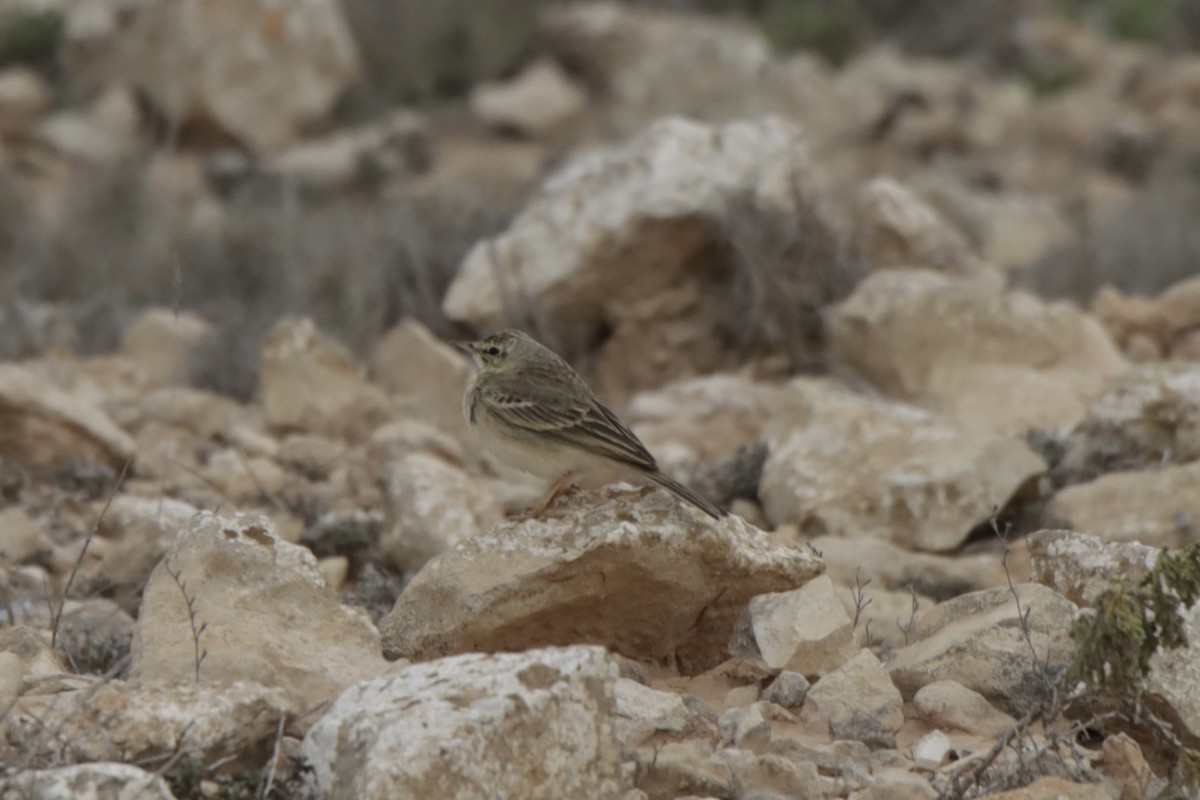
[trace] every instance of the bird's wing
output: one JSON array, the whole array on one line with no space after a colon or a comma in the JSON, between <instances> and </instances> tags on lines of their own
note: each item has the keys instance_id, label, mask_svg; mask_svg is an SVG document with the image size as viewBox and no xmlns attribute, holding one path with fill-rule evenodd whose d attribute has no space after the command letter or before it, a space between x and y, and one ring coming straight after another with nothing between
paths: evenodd
<instances>
[{"instance_id":1,"label":"bird's wing","mask_svg":"<svg viewBox=\"0 0 1200 800\"><path fill-rule=\"evenodd\" d=\"M593 399L589 402L573 401L557 393L549 393L535 400L518 395L501 387L483 390L487 409L502 421L531 434L545 436L560 442L592 451L611 459L647 470L658 469L655 460L633 433L621 423L613 413Z\"/></svg>"}]
</instances>

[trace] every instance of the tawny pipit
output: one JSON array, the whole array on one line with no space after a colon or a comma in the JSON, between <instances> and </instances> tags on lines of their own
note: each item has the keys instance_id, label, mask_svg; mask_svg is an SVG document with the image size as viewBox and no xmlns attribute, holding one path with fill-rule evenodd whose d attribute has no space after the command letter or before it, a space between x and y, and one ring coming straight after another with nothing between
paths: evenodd
<instances>
[{"instance_id":1,"label":"tawny pipit","mask_svg":"<svg viewBox=\"0 0 1200 800\"><path fill-rule=\"evenodd\" d=\"M472 356L478 369L464 396L464 414L488 450L505 464L555 482L532 514L539 515L572 477L598 469L613 468L642 477L658 484L716 519L726 515L723 510L661 472L654 458L636 436L599 402L585 382L561 357L522 332L508 329L475 342L460 342L456 344Z\"/></svg>"}]
</instances>

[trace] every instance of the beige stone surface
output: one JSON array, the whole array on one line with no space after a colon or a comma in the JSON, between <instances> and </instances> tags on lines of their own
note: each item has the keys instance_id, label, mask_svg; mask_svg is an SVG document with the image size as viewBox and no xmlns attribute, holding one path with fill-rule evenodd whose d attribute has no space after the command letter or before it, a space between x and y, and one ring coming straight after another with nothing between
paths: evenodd
<instances>
[{"instance_id":1,"label":"beige stone surface","mask_svg":"<svg viewBox=\"0 0 1200 800\"><path fill-rule=\"evenodd\" d=\"M304 0L281 7L264 0L243 3L165 2L155 0L121 11L113 4L84 4L71 9L62 52L67 80L79 92L101 85L136 81L170 119L212 127L257 152L271 152L297 137L305 126L326 116L339 96L359 80L358 52L339 5L331 0Z\"/></svg>"},{"instance_id":2,"label":"beige stone surface","mask_svg":"<svg viewBox=\"0 0 1200 800\"><path fill-rule=\"evenodd\" d=\"M60 767L51 769L23 771L8 779L0 780L0 793L12 793L18 797L37 797L43 800L165 800L176 800L166 780L162 777L133 765L113 762L101 762Z\"/></svg>"},{"instance_id":3,"label":"beige stone surface","mask_svg":"<svg viewBox=\"0 0 1200 800\"><path fill-rule=\"evenodd\" d=\"M154 568L166 553L179 532L189 525L200 512L197 508L183 501L165 497L146 498L129 495L120 495L114 498L98 529L101 536L111 544L103 553L95 572L102 582L116 590L119 596L139 589L145 584Z\"/></svg>"},{"instance_id":4,"label":"beige stone surface","mask_svg":"<svg viewBox=\"0 0 1200 800\"><path fill-rule=\"evenodd\" d=\"M650 688L627 678L619 678L614 687L614 710L617 739L627 746L637 745L659 732L677 733L684 730L691 713L679 695Z\"/></svg>"},{"instance_id":5,"label":"beige stone surface","mask_svg":"<svg viewBox=\"0 0 1200 800\"><path fill-rule=\"evenodd\" d=\"M395 462L387 473L386 486L388 509L379 543L380 550L394 568L407 573L414 573L433 557L489 530L503 519L502 511L489 483L473 476L435 456L424 453L409 453Z\"/></svg>"},{"instance_id":6,"label":"beige stone surface","mask_svg":"<svg viewBox=\"0 0 1200 800\"><path fill-rule=\"evenodd\" d=\"M875 269L898 268L926 268L948 273L969 275L986 271L989 267L973 250L962 232L949 223L911 188L893 179L880 177L867 182L860 191L859 202L862 257Z\"/></svg>"},{"instance_id":7,"label":"beige stone surface","mask_svg":"<svg viewBox=\"0 0 1200 800\"><path fill-rule=\"evenodd\" d=\"M1077 607L1055 591L1039 584L1018 584L1013 588L1020 599L1020 613L1012 591L1005 587L970 593L942 603L919 617L909 644L891 654L886 666L897 687L910 699L922 688L937 681L954 680L1018 716L1037 703L1038 693L1046 690L1046 675L1066 668L1074 648L1067 633ZM1028 627L1032 650L1020 625L1021 613L1028 613Z\"/></svg>"},{"instance_id":8,"label":"beige stone surface","mask_svg":"<svg viewBox=\"0 0 1200 800\"><path fill-rule=\"evenodd\" d=\"M1120 792L1120 800L1139 800L1161 786L1161 780L1155 776L1136 741L1124 733L1117 733L1106 737L1101 748L1104 763L1102 772L1109 776Z\"/></svg>"},{"instance_id":9,"label":"beige stone surface","mask_svg":"<svg viewBox=\"0 0 1200 800\"><path fill-rule=\"evenodd\" d=\"M191 367L190 360L196 349L214 330L212 324L198 314L154 307L143 312L125 329L120 350L143 370L152 385L187 384Z\"/></svg>"},{"instance_id":10,"label":"beige stone surface","mask_svg":"<svg viewBox=\"0 0 1200 800\"><path fill-rule=\"evenodd\" d=\"M1139 338L1149 341L1158 353L1170 353L1186 346L1191 334L1200 323L1200 278L1194 277L1176 282L1155 298L1125 295L1112 286L1102 287L1093 299L1091 309L1122 346L1128 348Z\"/></svg>"},{"instance_id":11,"label":"beige stone surface","mask_svg":"<svg viewBox=\"0 0 1200 800\"><path fill-rule=\"evenodd\" d=\"M946 555L914 551L892 542L868 535L848 537L826 535L811 539L812 545L821 552L827 571L843 598L856 581L872 581L866 589L867 596L886 590L902 590L909 585L916 584L924 596L946 598L969 591L996 586L1006 582L1000 556L993 552ZM1018 560L1015 556L1008 561L1011 570L1018 569Z\"/></svg>"},{"instance_id":12,"label":"beige stone surface","mask_svg":"<svg viewBox=\"0 0 1200 800\"><path fill-rule=\"evenodd\" d=\"M1109 543L1138 543L1152 548L1177 547L1194 540L1196 522L1200 517L1200 496L1195 490L1200 474L1200 461L1153 470L1111 472L1088 482L1066 487L1055 494L1045 509L1045 519L1055 526L1090 533Z\"/></svg>"},{"instance_id":13,"label":"beige stone surface","mask_svg":"<svg viewBox=\"0 0 1200 800\"><path fill-rule=\"evenodd\" d=\"M332 800L393 800L439 796L484 800L496 795L540 798L617 796L620 757L614 727L614 688L618 665L599 647L568 647L495 655L467 654L394 669L381 676L351 685L306 734L301 752L313 767L316 789Z\"/></svg>"},{"instance_id":14,"label":"beige stone surface","mask_svg":"<svg viewBox=\"0 0 1200 800\"><path fill-rule=\"evenodd\" d=\"M1141 470L1191 461L1200 457L1200 367L1191 363L1155 363L1138 366L1120 377L1090 406L1086 415L1072 430L1065 444L1065 453L1056 471L1072 482L1087 480L1108 472L1123 470Z\"/></svg>"},{"instance_id":15,"label":"beige stone surface","mask_svg":"<svg viewBox=\"0 0 1200 800\"><path fill-rule=\"evenodd\" d=\"M674 13L668 10L603 2L551 8L542 18L542 38L547 48L567 63L578 65L588 73L604 76L606 91L595 102L603 102L607 118L625 135L632 135L665 113L681 113L708 120L756 117L767 111L759 92L766 88L763 78L772 66L771 48L763 35L752 26L724 18Z\"/></svg>"},{"instance_id":16,"label":"beige stone surface","mask_svg":"<svg viewBox=\"0 0 1200 800\"><path fill-rule=\"evenodd\" d=\"M204 511L179 533L146 585L132 649L131 678L148 686L194 681L219 686L238 681L256 681L283 691L290 703L305 712L334 697L344 687L382 672L386 665L380 651L379 634L364 611L343 606L327 584L311 551L281 540L270 523L258 515L216 515ZM204 653L198 667L194 627L200 631L199 649ZM179 574L178 584L169 572ZM190 614L185 594L193 606Z\"/></svg>"},{"instance_id":17,"label":"beige stone surface","mask_svg":"<svg viewBox=\"0 0 1200 800\"><path fill-rule=\"evenodd\" d=\"M929 780L919 774L900 768L883 768L872 775L872 785L868 788L853 792L849 796L850 800L935 800L939 794L930 784Z\"/></svg>"},{"instance_id":18,"label":"beige stone surface","mask_svg":"<svg viewBox=\"0 0 1200 800\"><path fill-rule=\"evenodd\" d=\"M388 417L389 403L382 391L368 382L362 369L344 346L321 333L310 319L285 318L274 326L264 342L260 364L260 397L268 424L277 429L364 437Z\"/></svg>"},{"instance_id":19,"label":"beige stone surface","mask_svg":"<svg viewBox=\"0 0 1200 800\"><path fill-rule=\"evenodd\" d=\"M8 709L20 695L22 688L22 681L24 674L24 663L18 654L8 651L2 651L0 655L0 708Z\"/></svg>"},{"instance_id":20,"label":"beige stone surface","mask_svg":"<svg viewBox=\"0 0 1200 800\"><path fill-rule=\"evenodd\" d=\"M22 663L25 676L32 679L65 672L65 666L59 654L52 649L49 632L33 628L27 625L14 625L0 629L0 652L15 654Z\"/></svg>"},{"instance_id":21,"label":"beige stone surface","mask_svg":"<svg viewBox=\"0 0 1200 800\"><path fill-rule=\"evenodd\" d=\"M786 408L787 396L786 387L751 380L734 374L716 374L675 382L657 390L640 393L632 398L627 413L621 417L665 466L684 465L730 457L743 445L761 439L772 422Z\"/></svg>"},{"instance_id":22,"label":"beige stone surface","mask_svg":"<svg viewBox=\"0 0 1200 800\"><path fill-rule=\"evenodd\" d=\"M156 423L174 426L203 439L229 439L238 426L253 424L251 412L230 398L215 393L183 386L171 386L165 388L150 390L140 398L135 408L125 413L140 427Z\"/></svg>"},{"instance_id":23,"label":"beige stone surface","mask_svg":"<svg viewBox=\"0 0 1200 800\"><path fill-rule=\"evenodd\" d=\"M921 718L933 727L955 730L984 737L997 737L1012 727L1016 723L1012 717L991 705L984 696L952 680L943 680L927 684L919 689L912 698L913 707Z\"/></svg>"},{"instance_id":24,"label":"beige stone surface","mask_svg":"<svg viewBox=\"0 0 1200 800\"><path fill-rule=\"evenodd\" d=\"M872 273L846 300L833 307L827 317L831 348L838 361L862 375L890 397L912 402L944 414L974 429L1022 431L1030 427L1052 428L1077 422L1110 379L1127 369L1127 363L1101 325L1070 304L1048 302L1026 293L1006 291L994 281L958 277L928 270L895 270Z\"/></svg>"},{"instance_id":25,"label":"beige stone surface","mask_svg":"<svg viewBox=\"0 0 1200 800\"><path fill-rule=\"evenodd\" d=\"M863 649L855 657L812 685L800 713L801 719L812 728L828 730L833 739L851 739L873 746L894 747L896 734L903 724L902 697L883 665L869 650Z\"/></svg>"},{"instance_id":26,"label":"beige stone surface","mask_svg":"<svg viewBox=\"0 0 1200 800\"><path fill-rule=\"evenodd\" d=\"M41 755L65 752L82 761L165 759L182 747L208 761L229 757L232 762L249 767L260 763L269 753L280 719L293 719L300 708L289 700L285 690L249 682L235 682L220 686L188 684L148 686L113 681L59 694L24 698L14 710L15 717L9 729L10 740L25 740L44 751Z\"/></svg>"},{"instance_id":27,"label":"beige stone surface","mask_svg":"<svg viewBox=\"0 0 1200 800\"><path fill-rule=\"evenodd\" d=\"M463 353L439 339L417 321L405 320L388 331L375 346L370 362L371 375L374 381L387 390L398 395L405 415L427 422L439 430L462 440L467 438L468 432L463 411L463 396L470 377L469 361Z\"/></svg>"},{"instance_id":28,"label":"beige stone surface","mask_svg":"<svg viewBox=\"0 0 1200 800\"><path fill-rule=\"evenodd\" d=\"M936 551L953 549L1025 484L1045 470L1045 463L1018 437L963 428L914 407L874 400L820 380L798 379L789 384L790 402L803 406L808 420L792 429L781 424L769 441L771 449L764 465L759 493L768 518L775 524L794 523L805 536L876 536L910 548Z\"/></svg>"},{"instance_id":29,"label":"beige stone surface","mask_svg":"<svg viewBox=\"0 0 1200 800\"><path fill-rule=\"evenodd\" d=\"M374 189L388 180L414 176L425 171L431 158L428 126L424 115L409 109L399 109L355 127L338 130L322 137L293 143L263 164L264 171L297 188L313 194L328 195L338 192Z\"/></svg>"},{"instance_id":30,"label":"beige stone surface","mask_svg":"<svg viewBox=\"0 0 1200 800\"><path fill-rule=\"evenodd\" d=\"M739 620L730 643L730 651L733 656L758 661L772 671L789 670L810 677L826 674L835 670L858 653L859 649L852 630L852 621L843 608L827 575L820 575L798 589L786 592L763 594L751 599L744 617Z\"/></svg>"},{"instance_id":31,"label":"beige stone surface","mask_svg":"<svg viewBox=\"0 0 1200 800\"><path fill-rule=\"evenodd\" d=\"M229 448L211 453L201 473L211 487L226 497L238 502L262 498L276 497L285 486L286 472L272 459L260 456L247 456L237 449Z\"/></svg>"},{"instance_id":32,"label":"beige stone surface","mask_svg":"<svg viewBox=\"0 0 1200 800\"><path fill-rule=\"evenodd\" d=\"M991 794L992 800L1112 800L1104 788L1095 784L1077 783L1058 777L1048 776L1039 778L1029 785L1023 788Z\"/></svg>"},{"instance_id":33,"label":"beige stone surface","mask_svg":"<svg viewBox=\"0 0 1200 800\"><path fill-rule=\"evenodd\" d=\"M1170 707L1172 714L1189 736L1200 736L1200 605L1195 605L1183 613L1187 646L1177 649L1161 649L1154 653L1150 660L1150 670L1145 682L1145 689L1152 702L1161 702Z\"/></svg>"},{"instance_id":34,"label":"beige stone surface","mask_svg":"<svg viewBox=\"0 0 1200 800\"><path fill-rule=\"evenodd\" d=\"M0 74L0 132L8 136L25 134L53 105L53 93L51 87L41 73L31 67L20 65L6 67Z\"/></svg>"},{"instance_id":35,"label":"beige stone surface","mask_svg":"<svg viewBox=\"0 0 1200 800\"><path fill-rule=\"evenodd\" d=\"M809 552L775 545L765 533L732 516L715 522L659 491L616 486L559 500L542 518L504 523L431 560L409 585L381 626L386 654L424 659L468 651L520 650L543 644L600 643L632 658L670 660L686 673L700 672L723 661L733 624L753 595L799 587L822 572L820 561Z\"/></svg>"},{"instance_id":36,"label":"beige stone surface","mask_svg":"<svg viewBox=\"0 0 1200 800\"><path fill-rule=\"evenodd\" d=\"M481 329L503 327L520 307L538 308L538 334L551 345L578 345L606 335L587 369L596 390L611 403L675 379L725 369L736 360L726 337L715 331L711 315L703 313L707 299L727 296L728 287L717 278L726 267L716 261L729 204L749 197L763 213L811 217L814 236L833 237L831 224L820 201L821 174L798 127L776 116L712 126L675 116L657 120L626 143L576 156L543 181L538 193L502 233L477 243L464 258L442 304L448 318ZM815 268L795 279L800 287L822 282Z\"/></svg>"},{"instance_id":37,"label":"beige stone surface","mask_svg":"<svg viewBox=\"0 0 1200 800\"><path fill-rule=\"evenodd\" d=\"M492 128L533 137L540 137L560 133L584 112L588 100L585 91L552 60L541 59L532 63L507 81L480 84L470 93L469 106L474 116Z\"/></svg>"},{"instance_id":38,"label":"beige stone surface","mask_svg":"<svg viewBox=\"0 0 1200 800\"><path fill-rule=\"evenodd\" d=\"M1048 586L1080 606L1090 606L1100 593L1119 582L1135 583L1152 568L1158 559L1159 549L1134 542L1108 542L1094 535L1065 530L1042 530L1027 537L1032 569L1031 580Z\"/></svg>"},{"instance_id":39,"label":"beige stone surface","mask_svg":"<svg viewBox=\"0 0 1200 800\"><path fill-rule=\"evenodd\" d=\"M39 554L47 555L53 550L54 544L49 538L22 508L14 507L0 510L0 562L12 565L17 565Z\"/></svg>"},{"instance_id":40,"label":"beige stone surface","mask_svg":"<svg viewBox=\"0 0 1200 800\"><path fill-rule=\"evenodd\" d=\"M80 399L56 386L33 370L17 364L0 363L0 456L31 469L61 468L81 459L96 461L118 470L135 454L135 443L129 434L116 425L108 414L95 404Z\"/></svg>"}]
</instances>

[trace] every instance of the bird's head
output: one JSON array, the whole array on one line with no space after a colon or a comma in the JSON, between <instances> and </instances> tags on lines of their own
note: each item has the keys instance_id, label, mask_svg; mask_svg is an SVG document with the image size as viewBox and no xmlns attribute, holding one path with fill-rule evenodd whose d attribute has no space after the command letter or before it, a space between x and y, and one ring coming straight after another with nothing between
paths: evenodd
<instances>
[{"instance_id":1,"label":"bird's head","mask_svg":"<svg viewBox=\"0 0 1200 800\"><path fill-rule=\"evenodd\" d=\"M532 339L522 332L514 330L503 330L476 341L465 341L455 342L456 346L471 356L477 368L481 371L500 371L515 364L519 364L521 360L530 356L541 347Z\"/></svg>"}]
</instances>

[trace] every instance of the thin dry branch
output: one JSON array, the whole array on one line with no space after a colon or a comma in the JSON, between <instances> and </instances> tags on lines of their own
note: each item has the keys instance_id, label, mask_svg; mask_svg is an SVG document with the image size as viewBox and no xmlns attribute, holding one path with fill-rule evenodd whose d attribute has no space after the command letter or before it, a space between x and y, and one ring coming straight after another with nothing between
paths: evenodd
<instances>
[{"instance_id":1,"label":"thin dry branch","mask_svg":"<svg viewBox=\"0 0 1200 800\"><path fill-rule=\"evenodd\" d=\"M125 462L110 491L102 509L94 521L85 540L75 563L69 575L57 609L53 615L51 643L52 648L56 646L62 614L71 589L88 550L95 536L102 521L109 509L133 461L131 455Z\"/></svg>"},{"instance_id":2,"label":"thin dry branch","mask_svg":"<svg viewBox=\"0 0 1200 800\"><path fill-rule=\"evenodd\" d=\"M201 665L207 655L207 650L201 648L201 638L207 629L209 623L203 622L197 626L198 617L195 606L197 598L193 595L188 595L186 583L182 578L182 571L172 569L169 563L164 563L164 567L167 573L173 580L179 589L185 600L194 647L194 660L195 680L199 684Z\"/></svg>"}]
</instances>

